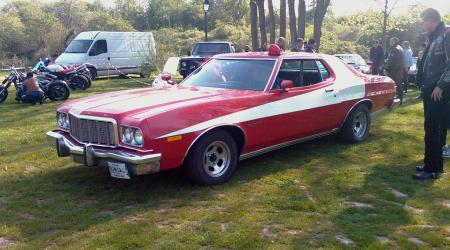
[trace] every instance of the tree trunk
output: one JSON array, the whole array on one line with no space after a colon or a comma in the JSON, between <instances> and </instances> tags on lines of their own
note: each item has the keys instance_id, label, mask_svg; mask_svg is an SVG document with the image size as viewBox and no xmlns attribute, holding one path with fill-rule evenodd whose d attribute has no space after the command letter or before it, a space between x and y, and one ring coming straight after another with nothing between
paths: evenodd
<instances>
[{"instance_id":1,"label":"tree trunk","mask_svg":"<svg viewBox=\"0 0 450 250\"><path fill-rule=\"evenodd\" d=\"M275 42L276 37L275 28L275 17L274 13L273 4L272 0L268 0L269 18L269 26L270 40L269 38L270 44L274 44Z\"/></svg>"},{"instance_id":2,"label":"tree trunk","mask_svg":"<svg viewBox=\"0 0 450 250\"><path fill-rule=\"evenodd\" d=\"M387 31L387 22L389 17L388 0L385 0L385 3L383 13L383 19L382 36L382 45L385 52L387 48L387 39L386 35Z\"/></svg>"},{"instance_id":3,"label":"tree trunk","mask_svg":"<svg viewBox=\"0 0 450 250\"><path fill-rule=\"evenodd\" d=\"M316 2L316 6L314 14L314 31L313 36L316 41L316 50L318 53L320 46L320 41L322 33L321 30L324 18L326 14L328 6L329 6L330 2L330 0L317 0Z\"/></svg>"},{"instance_id":4,"label":"tree trunk","mask_svg":"<svg viewBox=\"0 0 450 250\"><path fill-rule=\"evenodd\" d=\"M258 6L259 24L260 30L261 44L260 48L265 49L267 45L267 37L266 24L265 17L264 0L256 0L256 2Z\"/></svg>"},{"instance_id":5,"label":"tree trunk","mask_svg":"<svg viewBox=\"0 0 450 250\"><path fill-rule=\"evenodd\" d=\"M258 37L258 22L257 5L255 1L253 0L251 1L250 2L250 9L251 25L251 29L252 45L252 49L253 51L257 51L259 46Z\"/></svg>"},{"instance_id":6,"label":"tree trunk","mask_svg":"<svg viewBox=\"0 0 450 250\"><path fill-rule=\"evenodd\" d=\"M306 21L306 5L305 0L301 0L299 1L298 10L298 33L297 35L302 38L305 39Z\"/></svg>"},{"instance_id":7,"label":"tree trunk","mask_svg":"<svg viewBox=\"0 0 450 250\"><path fill-rule=\"evenodd\" d=\"M288 0L289 12L289 23L291 39L291 47L292 49L295 45L296 41L298 37L297 36L296 18L295 9L295 0Z\"/></svg>"},{"instance_id":8,"label":"tree trunk","mask_svg":"<svg viewBox=\"0 0 450 250\"><path fill-rule=\"evenodd\" d=\"M280 37L286 37L286 0L280 0Z\"/></svg>"}]
</instances>

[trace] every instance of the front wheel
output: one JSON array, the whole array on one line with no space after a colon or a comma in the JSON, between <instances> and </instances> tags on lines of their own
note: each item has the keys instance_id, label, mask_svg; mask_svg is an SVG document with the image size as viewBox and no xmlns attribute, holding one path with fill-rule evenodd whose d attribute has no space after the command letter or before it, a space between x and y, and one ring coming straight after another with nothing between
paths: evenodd
<instances>
[{"instance_id":1,"label":"front wheel","mask_svg":"<svg viewBox=\"0 0 450 250\"><path fill-rule=\"evenodd\" d=\"M52 101L62 101L67 100L70 95L70 89L65 82L61 81L54 81L48 86L47 95Z\"/></svg>"},{"instance_id":2,"label":"front wheel","mask_svg":"<svg viewBox=\"0 0 450 250\"><path fill-rule=\"evenodd\" d=\"M7 99L8 95L8 89L3 86L0 86L0 104L2 103Z\"/></svg>"},{"instance_id":3,"label":"front wheel","mask_svg":"<svg viewBox=\"0 0 450 250\"><path fill-rule=\"evenodd\" d=\"M216 131L205 134L194 146L189 153L185 163L185 171L188 178L193 182L200 185L215 185L222 184L229 180L237 166L238 158L238 152L235 140L234 140L230 134L222 130L216 130Z\"/></svg>"},{"instance_id":4,"label":"front wheel","mask_svg":"<svg viewBox=\"0 0 450 250\"><path fill-rule=\"evenodd\" d=\"M76 90L76 89L85 90L89 87L89 80L83 75L79 75L72 77L70 80L70 85L69 85L71 89Z\"/></svg>"},{"instance_id":5,"label":"front wheel","mask_svg":"<svg viewBox=\"0 0 450 250\"><path fill-rule=\"evenodd\" d=\"M352 110L344 124L341 129L340 136L341 140L350 143L356 143L361 142L367 139L369 132L371 121L370 111L366 105L359 105Z\"/></svg>"}]
</instances>

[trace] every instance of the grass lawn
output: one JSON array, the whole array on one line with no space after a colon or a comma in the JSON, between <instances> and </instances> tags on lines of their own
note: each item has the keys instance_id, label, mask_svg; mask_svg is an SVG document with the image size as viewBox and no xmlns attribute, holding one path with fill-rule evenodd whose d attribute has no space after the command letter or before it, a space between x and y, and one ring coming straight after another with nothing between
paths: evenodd
<instances>
[{"instance_id":1,"label":"grass lawn","mask_svg":"<svg viewBox=\"0 0 450 250\"><path fill-rule=\"evenodd\" d=\"M110 178L106 169L90 168L73 163L70 158L58 158L54 149L47 146L45 132L55 127L55 109L59 103L47 101L42 107L16 104L12 92L6 103L0 105L0 248L37 249L91 249L96 248L119 249L151 248L164 249L292 249L325 248L415 249L450 248L450 174L445 174L437 181L417 182L412 180L413 167L421 163L423 148L422 105L412 98L418 93L410 93L403 107L374 117L370 137L366 142L356 145L341 144L331 137L290 147L242 162L230 182L222 186L208 187L193 186L182 179L176 171L135 178L131 181L121 181ZM127 80L97 80L87 92L72 92L71 99L102 92L143 86Z\"/></svg>"}]
</instances>

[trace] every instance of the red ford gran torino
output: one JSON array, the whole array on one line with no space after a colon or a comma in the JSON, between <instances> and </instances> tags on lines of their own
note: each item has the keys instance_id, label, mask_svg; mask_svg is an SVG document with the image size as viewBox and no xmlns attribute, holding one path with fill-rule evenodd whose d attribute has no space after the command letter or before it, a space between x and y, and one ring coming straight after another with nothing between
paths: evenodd
<instances>
[{"instance_id":1,"label":"red ford gran torino","mask_svg":"<svg viewBox=\"0 0 450 250\"><path fill-rule=\"evenodd\" d=\"M368 136L372 112L389 108L394 104L395 84L390 78L381 76L369 76L356 71L337 58L329 55L302 53L281 53L277 45L271 45L269 52L224 54L215 56L195 71L179 85L157 88L136 89L102 94L66 102L57 109L57 129L46 133L60 157L72 156L74 161L89 166L107 166L112 177L128 179L132 176L153 173L182 166L191 180L201 185L211 185L225 183L236 169L238 161L307 140L339 132L344 141L357 143L365 140Z\"/></svg>"}]
</instances>

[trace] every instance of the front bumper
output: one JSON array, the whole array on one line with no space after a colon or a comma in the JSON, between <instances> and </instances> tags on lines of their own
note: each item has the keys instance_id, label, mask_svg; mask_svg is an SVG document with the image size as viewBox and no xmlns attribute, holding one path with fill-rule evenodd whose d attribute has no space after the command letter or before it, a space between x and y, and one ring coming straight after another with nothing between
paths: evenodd
<instances>
[{"instance_id":1,"label":"front bumper","mask_svg":"<svg viewBox=\"0 0 450 250\"><path fill-rule=\"evenodd\" d=\"M141 175L159 172L160 170L160 166L161 154L155 154L153 153L142 155L131 153L124 150L110 148L112 149L101 148L90 145L81 145L73 141L69 136L62 132L58 131L50 131L46 133L50 146L55 146L59 157L63 157L72 156L75 162L84 164L87 166L99 166L108 167L108 162L125 163L128 170L132 175Z\"/></svg>"}]
</instances>

